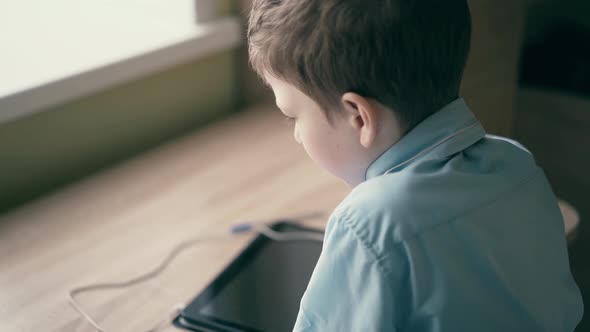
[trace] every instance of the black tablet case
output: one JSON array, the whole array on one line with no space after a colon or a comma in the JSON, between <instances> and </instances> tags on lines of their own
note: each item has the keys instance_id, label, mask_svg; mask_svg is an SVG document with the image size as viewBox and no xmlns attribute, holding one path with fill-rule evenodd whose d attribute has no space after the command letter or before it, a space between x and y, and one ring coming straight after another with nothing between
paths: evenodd
<instances>
[{"instance_id":1,"label":"black tablet case","mask_svg":"<svg viewBox=\"0 0 590 332\"><path fill-rule=\"evenodd\" d=\"M189 304L173 322L178 327L199 332L251 331L278 332L292 330L298 312L300 300L306 288L321 251L321 242L301 240L287 241L274 241L260 234L214 279L212 283ZM320 230L305 228L288 221L280 221L272 225L273 229L280 232L299 231L321 232Z\"/></svg>"}]
</instances>

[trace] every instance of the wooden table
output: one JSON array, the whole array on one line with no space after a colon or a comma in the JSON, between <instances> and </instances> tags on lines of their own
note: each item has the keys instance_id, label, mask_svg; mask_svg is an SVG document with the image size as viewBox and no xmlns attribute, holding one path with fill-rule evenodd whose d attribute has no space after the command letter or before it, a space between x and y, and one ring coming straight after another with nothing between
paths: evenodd
<instances>
[{"instance_id":1,"label":"wooden table","mask_svg":"<svg viewBox=\"0 0 590 332\"><path fill-rule=\"evenodd\" d=\"M293 141L290 131L277 112L268 107L257 107L192 134L0 217L0 332L74 332L95 331L69 306L67 294L71 288L98 282L123 281L154 268L180 241L196 236L221 236L220 240L206 242L181 254L163 274L151 281L126 289L83 294L79 298L83 305L107 331L141 332L151 327L163 318L176 303L188 301L210 282L253 236L233 236L228 234L229 227L236 222L269 220L319 210L330 212L349 190L344 184L322 171L309 160L300 146ZM322 226L326 220L317 220L314 225ZM164 331L177 331L172 326Z\"/></svg>"}]
</instances>

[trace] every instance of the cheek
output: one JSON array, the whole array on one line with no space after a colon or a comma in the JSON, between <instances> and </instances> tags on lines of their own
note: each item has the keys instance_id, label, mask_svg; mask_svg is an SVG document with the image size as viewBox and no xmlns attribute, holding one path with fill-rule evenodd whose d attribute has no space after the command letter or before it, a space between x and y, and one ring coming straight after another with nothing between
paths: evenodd
<instances>
[{"instance_id":1,"label":"cheek","mask_svg":"<svg viewBox=\"0 0 590 332\"><path fill-rule=\"evenodd\" d=\"M335 134L324 129L316 130L319 128L302 128L296 129L296 133L310 158L325 170L341 178L346 178L349 176L348 165L350 165L350 159L345 148L342 144L343 142L342 138Z\"/></svg>"}]
</instances>

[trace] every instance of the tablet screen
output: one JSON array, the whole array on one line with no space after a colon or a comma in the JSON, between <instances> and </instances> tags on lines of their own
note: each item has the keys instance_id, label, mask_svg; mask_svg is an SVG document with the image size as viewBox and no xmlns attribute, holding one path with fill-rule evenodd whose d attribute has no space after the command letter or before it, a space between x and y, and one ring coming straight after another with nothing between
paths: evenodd
<instances>
[{"instance_id":1,"label":"tablet screen","mask_svg":"<svg viewBox=\"0 0 590 332\"><path fill-rule=\"evenodd\" d=\"M238 330L273 331L291 331L296 319L301 298L306 288L321 251L321 241L274 241L260 235L215 281L184 310L183 316L193 322L215 322L234 327ZM278 226L279 231L302 230L294 225L282 224Z\"/></svg>"}]
</instances>

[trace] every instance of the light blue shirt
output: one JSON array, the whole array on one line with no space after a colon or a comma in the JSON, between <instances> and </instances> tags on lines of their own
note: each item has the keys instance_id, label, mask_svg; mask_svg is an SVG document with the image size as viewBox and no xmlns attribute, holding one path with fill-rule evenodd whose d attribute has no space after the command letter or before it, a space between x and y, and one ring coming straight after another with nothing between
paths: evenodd
<instances>
[{"instance_id":1,"label":"light blue shirt","mask_svg":"<svg viewBox=\"0 0 590 332\"><path fill-rule=\"evenodd\" d=\"M327 226L323 250L302 301L294 331L389 331L438 332L573 331L582 317L583 307L580 292L570 272L563 223L556 199L543 173L527 150L504 138L488 136L462 99L458 99L421 123L372 163L366 174L366 181L356 187L334 211Z\"/></svg>"}]
</instances>

